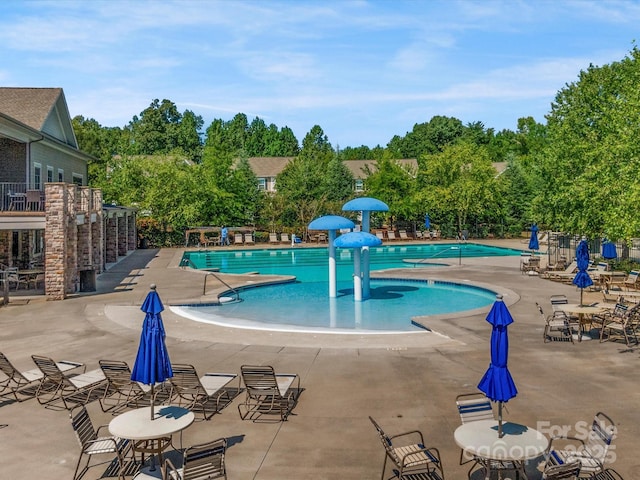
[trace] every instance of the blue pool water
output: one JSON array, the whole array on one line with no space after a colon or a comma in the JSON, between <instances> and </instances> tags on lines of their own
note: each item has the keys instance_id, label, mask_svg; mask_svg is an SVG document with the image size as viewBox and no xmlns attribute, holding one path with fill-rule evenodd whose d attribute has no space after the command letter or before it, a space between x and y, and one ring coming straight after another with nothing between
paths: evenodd
<instances>
[{"instance_id":1,"label":"blue pool water","mask_svg":"<svg viewBox=\"0 0 640 480\"><path fill-rule=\"evenodd\" d=\"M211 269L226 273L237 273L258 272L262 274L294 275L300 281L319 281L328 282L328 248L295 248L252 250L226 250L185 252L183 259L189 265L198 269ZM522 251L511 249L487 246L470 243L459 244L438 243L430 244L374 247L370 249L370 271L392 268L426 268L437 265L455 264L460 258L520 255ZM352 249L336 249L336 266L338 281L351 279L353 271ZM425 262L420 264L408 263L404 260L411 261L420 260Z\"/></svg>"},{"instance_id":2,"label":"blue pool water","mask_svg":"<svg viewBox=\"0 0 640 480\"><path fill-rule=\"evenodd\" d=\"M284 330L295 330L320 331L329 329L343 333L348 330L358 333L369 331L377 333L386 332L417 332L425 330L411 320L415 316L442 314L484 307L495 301L495 292L477 287L446 282L387 279L373 279L371 283L371 297L364 302L353 302L353 284L349 282L338 282L338 298L328 298L327 282L295 282L288 284L255 287L240 291L241 302L206 306L179 306L180 312L196 320L238 327Z\"/></svg>"},{"instance_id":3,"label":"blue pool water","mask_svg":"<svg viewBox=\"0 0 640 480\"><path fill-rule=\"evenodd\" d=\"M228 250L185 252L183 263L195 268L217 270L223 273L237 273L258 272L262 274L293 275L297 281L283 284L254 287L240 291L241 302L231 302L218 305L188 305L175 307L177 313L199 321L243 328L294 331L320 331L346 333L421 332L425 329L412 321L412 317L445 314L485 307L495 301L495 292L470 285L419 280L371 279L371 298L361 302L353 302L353 262L351 249L336 249L336 261L338 297L328 298L328 249L324 247L251 250ZM457 264L458 258L519 255L521 251L473 244L439 244L430 245L385 246L370 249L370 271L392 268L428 268L435 265ZM424 260L421 264L409 263L417 260Z\"/></svg>"}]
</instances>

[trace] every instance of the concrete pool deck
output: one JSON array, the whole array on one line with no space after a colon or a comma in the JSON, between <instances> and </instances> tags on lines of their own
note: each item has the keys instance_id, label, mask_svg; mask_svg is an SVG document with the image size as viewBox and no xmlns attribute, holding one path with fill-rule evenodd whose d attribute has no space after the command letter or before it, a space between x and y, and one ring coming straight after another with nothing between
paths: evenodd
<instances>
[{"instance_id":1,"label":"concrete pool deck","mask_svg":"<svg viewBox=\"0 0 640 480\"><path fill-rule=\"evenodd\" d=\"M266 424L240 420L237 410L238 398L208 422L198 421L183 433L184 446L224 436L231 440L227 455L229 479L344 478L355 479L380 478L384 451L367 416L372 415L389 434L418 429L425 434L427 444L440 449L447 479L465 479L469 465L458 466L459 452L452 435L460 422L455 405L456 394L474 391L489 362L490 326L485 320L487 310L448 318L426 318L425 323L437 333L389 335L361 335L307 334L240 330L202 324L179 317L167 308L163 315L171 361L193 364L201 375L208 371L239 373L242 364L270 364L278 371L298 372L305 390L288 422ZM458 281L488 284L504 289L515 322L510 328L510 369L520 393L507 404L506 420L533 426L580 426L579 421L590 423L596 411L603 411L615 420L619 430L614 452L617 460L610 466L627 479L640 478L640 461L635 458L635 446L640 430L636 408L640 399L639 349L619 342L542 343L543 323L534 304L538 302L549 312L549 295L564 292L572 302L580 298L576 288L520 273L518 256L462 259L462 265L429 269L428 276ZM97 368L99 359L119 359L134 364L143 316L139 308L153 282L165 305L202 301L204 274L178 268L183 249L138 250L98 278L96 293L78 295L60 302L47 302L42 299L13 297L11 305L0 308L1 339L0 349L21 371L34 368L30 355L35 354L84 362L91 369ZM66 411L47 410L32 399L20 403L0 402L0 433L3 455L2 477L17 479L71 479L79 451ZM112 418L94 402L87 407L96 425L105 424ZM521 249L527 246L518 240L486 242L494 245ZM257 281L256 277L237 276L228 280L236 285ZM92 468L84 478L99 478L105 468ZM527 467L532 480L539 478L534 462ZM424 271L411 268L400 275L424 275ZM212 280L209 296L216 291Z\"/></svg>"}]
</instances>

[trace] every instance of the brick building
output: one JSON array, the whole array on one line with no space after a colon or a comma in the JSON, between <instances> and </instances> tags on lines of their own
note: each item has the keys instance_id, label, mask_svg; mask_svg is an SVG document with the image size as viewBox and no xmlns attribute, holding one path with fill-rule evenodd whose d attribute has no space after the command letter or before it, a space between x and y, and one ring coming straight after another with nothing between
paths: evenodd
<instances>
[{"instance_id":1,"label":"brick building","mask_svg":"<svg viewBox=\"0 0 640 480\"><path fill-rule=\"evenodd\" d=\"M0 88L0 271L0 287L7 285L9 289L30 288L43 292L51 299L63 299L69 294L81 290L92 290L95 286L95 278L112 264L136 248L135 209L102 205L102 191L87 186L88 164L92 158L78 149L64 93L61 88Z\"/></svg>"}]
</instances>

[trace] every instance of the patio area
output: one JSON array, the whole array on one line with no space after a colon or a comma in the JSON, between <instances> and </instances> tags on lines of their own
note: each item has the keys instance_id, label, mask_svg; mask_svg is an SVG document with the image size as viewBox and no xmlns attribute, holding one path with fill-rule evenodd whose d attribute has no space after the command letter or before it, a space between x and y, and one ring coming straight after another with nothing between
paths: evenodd
<instances>
[{"instance_id":1,"label":"patio area","mask_svg":"<svg viewBox=\"0 0 640 480\"><path fill-rule=\"evenodd\" d=\"M460 450L453 438L460 421L456 405L456 395L475 390L489 363L490 326L485 320L487 312L424 320L435 333L415 335L369 335L309 334L240 330L193 322L171 313L169 304L201 301L203 274L178 267L183 249L137 250L97 278L96 292L78 294L64 301L48 302L42 297L14 296L10 305L0 308L1 350L21 371L35 368L30 355L37 354L85 363L89 370L97 368L99 359L134 361L144 315L139 308L153 283L167 308L162 312L171 362L193 364L199 372L240 372L241 364L272 365L276 371L298 373L304 391L287 422L259 423L239 419L238 398L208 421L197 420L181 435L184 447L226 436L229 445L226 456L228 477L233 480L298 478L359 480L380 477L385 452L368 417L374 417L389 435L415 429L423 431L426 445L439 448L447 479L466 479L469 465L459 465ZM563 293L575 304L581 294L576 287L521 273L519 256L465 259L460 266L429 269L428 273L412 270L412 275L496 285L511 292L508 307L515 321L509 328L509 368L518 388L518 396L506 404L505 420L533 427L547 435L589 424L598 410L606 413L616 422L618 434L613 451L615 462L609 466L626 479L640 478L640 462L635 455L635 445L640 433L636 410L640 397L639 349L619 342L543 342L544 323L534 303L538 302L549 312L549 295ZM3 450L3 475L7 478L71 479L80 450L65 410L46 409L33 399L20 402L0 401L0 434ZM87 406L95 425L107 424L113 417L94 402ZM529 480L541 478L535 461L527 465ZM520 249L524 246L517 240L486 243ZM84 479L100 478L105 468L91 468ZM245 280L239 275L229 281L240 286ZM601 293L584 293L597 301L602 299Z\"/></svg>"}]
</instances>

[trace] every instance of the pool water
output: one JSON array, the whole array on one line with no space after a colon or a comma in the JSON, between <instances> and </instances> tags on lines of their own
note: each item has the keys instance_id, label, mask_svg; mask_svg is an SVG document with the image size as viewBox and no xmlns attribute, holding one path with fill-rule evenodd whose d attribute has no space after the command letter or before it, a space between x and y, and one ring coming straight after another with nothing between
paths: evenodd
<instances>
[{"instance_id":1,"label":"pool water","mask_svg":"<svg viewBox=\"0 0 640 480\"><path fill-rule=\"evenodd\" d=\"M301 248L199 251L185 252L181 265L189 265L195 268L215 270L224 273L258 273L296 276L296 282L247 288L240 292L241 301L206 305L185 305L171 307L174 311L193 320L241 328L292 331L315 331L337 333L368 333L425 332L424 328L412 320L412 317L453 313L489 306L495 299L495 292L470 285L422 280L371 279L371 297L361 302L353 301L353 261L351 249L336 249L337 298L328 298L328 247ZM370 271L392 268L428 268L435 265L457 264L457 260L461 258L521 255L519 250L487 246L470 243L383 246L370 249ZM416 264L416 259L424 262Z\"/></svg>"},{"instance_id":2,"label":"pool water","mask_svg":"<svg viewBox=\"0 0 640 480\"><path fill-rule=\"evenodd\" d=\"M322 248L298 248L247 250L229 250L185 252L183 260L186 264L198 269L211 269L226 273L237 273L258 272L262 274L292 275L302 282L315 281L328 282L328 247ZM426 268L451 264L462 258L500 256L518 256L522 253L518 250L467 243L461 244L438 243L431 244L372 247L369 254L371 271L392 268ZM336 249L336 268L338 281L351 279L353 271L352 249ZM421 260L425 262L417 264L404 261Z\"/></svg>"},{"instance_id":3,"label":"pool water","mask_svg":"<svg viewBox=\"0 0 640 480\"><path fill-rule=\"evenodd\" d=\"M372 332L424 332L424 328L411 320L415 316L443 314L489 306L495 299L495 292L469 285L419 280L373 279L371 283L371 297L363 302L353 302L353 284L349 282L338 282L338 298L328 298L327 282L303 282L255 287L240 291L241 302L225 303L221 305L199 306L182 306L177 309L179 313L195 320L228 326L289 331L301 330L310 331L332 331L343 334L346 329L355 333Z\"/></svg>"}]
</instances>

